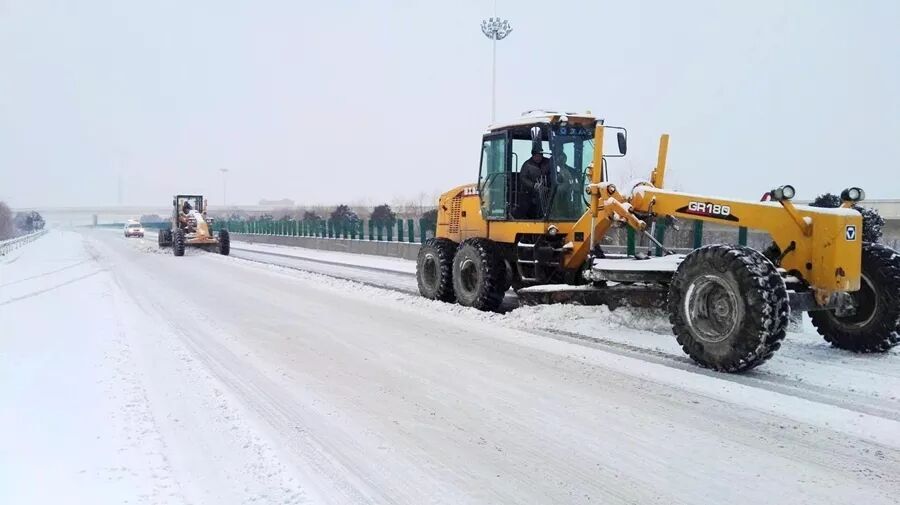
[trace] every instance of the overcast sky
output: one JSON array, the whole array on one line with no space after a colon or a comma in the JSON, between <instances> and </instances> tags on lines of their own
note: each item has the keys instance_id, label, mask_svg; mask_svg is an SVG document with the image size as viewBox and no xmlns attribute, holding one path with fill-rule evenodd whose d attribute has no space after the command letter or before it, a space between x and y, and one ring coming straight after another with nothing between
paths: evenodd
<instances>
[{"instance_id":1,"label":"overcast sky","mask_svg":"<svg viewBox=\"0 0 900 505\"><path fill-rule=\"evenodd\" d=\"M177 192L203 192L215 205L222 202L222 168L228 169L228 203L255 203L260 199L291 198L299 204L382 201L438 192L476 179L481 133L490 120L490 43L480 31L480 20L493 14L493 1L412 2L157 0L153 2L0 0L0 198L14 206L115 205L120 175L125 204L160 204ZM895 0L755 2L499 1L499 12L515 29L498 47L498 119L511 118L530 108L590 110L629 130L629 157L620 172L650 172L660 132L671 132L670 177L679 190L755 198L772 186L791 182L802 198L852 185L864 186L870 198L900 198L900 3Z\"/></svg>"}]
</instances>

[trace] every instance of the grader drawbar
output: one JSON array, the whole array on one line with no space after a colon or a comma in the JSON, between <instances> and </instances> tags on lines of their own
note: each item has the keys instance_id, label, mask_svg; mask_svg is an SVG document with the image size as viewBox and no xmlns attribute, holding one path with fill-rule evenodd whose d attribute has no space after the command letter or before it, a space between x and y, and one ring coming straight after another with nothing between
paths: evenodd
<instances>
[{"instance_id":1,"label":"grader drawbar","mask_svg":"<svg viewBox=\"0 0 900 505\"><path fill-rule=\"evenodd\" d=\"M484 135L478 184L457 187L439 197L437 235L422 245L417 262L417 283L424 297L495 311L511 286L524 304L565 303L644 306L666 308L678 344L698 364L718 371L739 372L753 368L771 357L784 339L790 311L807 312L819 333L835 347L858 352L883 352L900 343L900 254L883 245L862 242L862 215L849 207L865 198L861 188L844 189L841 209L816 208L792 204L795 188L783 185L768 192L770 201L756 202L677 192L664 188L669 135L661 135L656 166L647 179L619 189L608 180L606 158L627 154L627 132L589 114L542 112L489 128ZM764 251L728 244L710 244L683 255L671 254L656 258L606 254L599 244L613 227L629 227L655 241L646 224L660 218L698 220L768 232L773 243ZM615 131L617 150L604 153L604 133Z\"/></svg>"}]
</instances>

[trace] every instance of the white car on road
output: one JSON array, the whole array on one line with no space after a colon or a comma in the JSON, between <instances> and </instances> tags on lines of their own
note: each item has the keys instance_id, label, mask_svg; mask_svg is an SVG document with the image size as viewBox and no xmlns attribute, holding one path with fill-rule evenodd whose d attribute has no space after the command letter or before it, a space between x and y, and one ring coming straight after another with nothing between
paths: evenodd
<instances>
[{"instance_id":1,"label":"white car on road","mask_svg":"<svg viewBox=\"0 0 900 505\"><path fill-rule=\"evenodd\" d=\"M124 231L124 235L126 238L133 237L137 237L144 238L144 230L142 226L139 222L130 222L125 225Z\"/></svg>"}]
</instances>

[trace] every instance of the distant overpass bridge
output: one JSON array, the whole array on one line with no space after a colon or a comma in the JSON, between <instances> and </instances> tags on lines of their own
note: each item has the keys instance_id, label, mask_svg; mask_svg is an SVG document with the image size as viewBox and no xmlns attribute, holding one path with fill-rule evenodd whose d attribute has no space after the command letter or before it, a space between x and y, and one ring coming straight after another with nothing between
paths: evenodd
<instances>
[{"instance_id":1,"label":"distant overpass bridge","mask_svg":"<svg viewBox=\"0 0 900 505\"><path fill-rule=\"evenodd\" d=\"M150 214L156 214L165 218L172 210L171 206L98 206L76 207L49 207L15 208L13 212L28 211L36 211L40 213L48 224L52 226L76 226L93 224L95 215L98 224L111 223L121 223L131 219L138 219L141 215ZM218 206L210 205L209 211L214 214L230 212L270 212L275 211L277 207L263 206Z\"/></svg>"}]
</instances>

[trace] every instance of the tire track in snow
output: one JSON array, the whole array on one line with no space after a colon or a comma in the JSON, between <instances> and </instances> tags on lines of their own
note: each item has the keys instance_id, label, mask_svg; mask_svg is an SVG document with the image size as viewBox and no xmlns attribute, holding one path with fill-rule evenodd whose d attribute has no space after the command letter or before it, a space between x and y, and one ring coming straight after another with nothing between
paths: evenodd
<instances>
[{"instance_id":1,"label":"tire track in snow","mask_svg":"<svg viewBox=\"0 0 900 505\"><path fill-rule=\"evenodd\" d=\"M29 298L40 295L85 279L93 276L104 271L104 269L100 269L94 271L52 286L50 287L34 291L27 294L11 298L0 303L0 307L6 305Z\"/></svg>"},{"instance_id":2,"label":"tire track in snow","mask_svg":"<svg viewBox=\"0 0 900 505\"><path fill-rule=\"evenodd\" d=\"M90 259L85 259L69 265L64 267L59 268L51 271L45 272L20 279L3 284L0 284L0 287L5 287L50 275L57 273L76 267L85 263L92 260Z\"/></svg>"}]
</instances>

